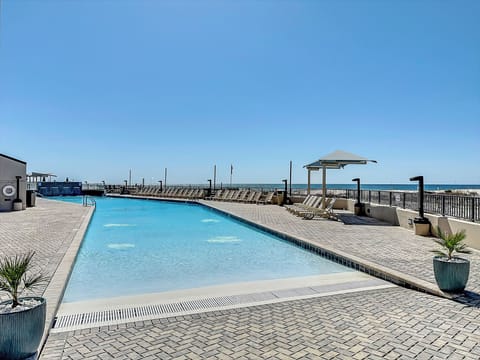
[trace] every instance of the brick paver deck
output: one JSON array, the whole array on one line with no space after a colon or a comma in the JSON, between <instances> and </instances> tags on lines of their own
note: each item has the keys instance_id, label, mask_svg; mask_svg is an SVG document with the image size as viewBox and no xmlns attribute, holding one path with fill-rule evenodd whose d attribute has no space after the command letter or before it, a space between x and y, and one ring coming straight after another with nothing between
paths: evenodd
<instances>
[{"instance_id":1,"label":"brick paver deck","mask_svg":"<svg viewBox=\"0 0 480 360\"><path fill-rule=\"evenodd\" d=\"M389 290L345 294L315 299L280 303L173 318L125 324L111 327L87 329L72 332L51 334L41 360L56 359L272 359L453 359L480 359L480 312L452 301L397 287Z\"/></svg>"},{"instance_id":2,"label":"brick paver deck","mask_svg":"<svg viewBox=\"0 0 480 360\"><path fill-rule=\"evenodd\" d=\"M45 274L51 277L58 267L71 243L91 209L75 204L57 201L47 201L38 197L36 206L23 211L15 212L0 212L0 256L20 254L35 250L35 255L33 259L34 265L40 267ZM43 294L48 284L45 284L36 294ZM0 299L8 298L5 293L0 292Z\"/></svg>"},{"instance_id":3,"label":"brick paver deck","mask_svg":"<svg viewBox=\"0 0 480 360\"><path fill-rule=\"evenodd\" d=\"M47 302L45 337L55 315L59 303L63 295L64 287L86 228L93 212L93 208L84 207L80 205L57 201L49 201L39 198L36 207L30 208L24 211L14 212L0 212L0 257L8 256L35 251L33 261L36 268L41 270L50 280L35 291L32 295L43 296ZM9 299L6 293L0 291L0 301Z\"/></svg>"},{"instance_id":4,"label":"brick paver deck","mask_svg":"<svg viewBox=\"0 0 480 360\"><path fill-rule=\"evenodd\" d=\"M305 300L300 300L163 319L135 322L108 327L94 328L51 334L40 359L293 359L297 358L316 359L338 358L345 359L398 359L480 359L480 311L473 301L466 304L398 287L388 289L336 295ZM223 210L277 230L359 258L432 284L433 278L430 249L435 246L430 239L415 236L412 232L396 227L368 225L347 225L331 221L306 221L295 217L279 207L224 203L212 203ZM480 258L477 252L470 256L473 265L468 288L473 291L479 290L478 267ZM41 229L48 235L56 226Z\"/></svg>"}]
</instances>

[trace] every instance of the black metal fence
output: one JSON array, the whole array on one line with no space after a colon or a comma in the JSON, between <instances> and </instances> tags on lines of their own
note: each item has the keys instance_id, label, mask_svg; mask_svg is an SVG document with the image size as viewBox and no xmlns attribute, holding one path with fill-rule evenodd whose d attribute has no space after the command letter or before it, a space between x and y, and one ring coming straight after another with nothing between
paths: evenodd
<instances>
[{"instance_id":1,"label":"black metal fence","mask_svg":"<svg viewBox=\"0 0 480 360\"><path fill-rule=\"evenodd\" d=\"M450 194L434 194L426 193L424 196L424 208L425 212L458 218L474 222L480 222L480 197ZM384 205L394 206L406 209L418 210L418 193L414 192L386 191L366 190L360 190L360 200L365 203L374 203ZM348 199L357 199L357 190L346 189L342 191Z\"/></svg>"}]
</instances>

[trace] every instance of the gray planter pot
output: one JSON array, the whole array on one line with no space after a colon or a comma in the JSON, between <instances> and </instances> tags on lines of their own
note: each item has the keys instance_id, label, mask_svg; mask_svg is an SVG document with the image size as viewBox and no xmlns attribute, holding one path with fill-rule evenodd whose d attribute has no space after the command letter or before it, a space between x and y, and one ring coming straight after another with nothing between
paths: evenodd
<instances>
[{"instance_id":1,"label":"gray planter pot","mask_svg":"<svg viewBox=\"0 0 480 360\"><path fill-rule=\"evenodd\" d=\"M469 260L457 257L452 261L447 261L447 257L437 256L433 258L434 275L439 287L442 291L455 293L464 291L469 276L470 264Z\"/></svg>"},{"instance_id":2,"label":"gray planter pot","mask_svg":"<svg viewBox=\"0 0 480 360\"><path fill-rule=\"evenodd\" d=\"M46 315L46 303L45 299L36 297L26 298L27 299L35 299L41 301L41 304L33 308L19 312L4 314L0 314L0 359L11 360L24 359L35 354L38 348L44 331ZM10 301L1 304L10 303L11 301Z\"/></svg>"}]
</instances>

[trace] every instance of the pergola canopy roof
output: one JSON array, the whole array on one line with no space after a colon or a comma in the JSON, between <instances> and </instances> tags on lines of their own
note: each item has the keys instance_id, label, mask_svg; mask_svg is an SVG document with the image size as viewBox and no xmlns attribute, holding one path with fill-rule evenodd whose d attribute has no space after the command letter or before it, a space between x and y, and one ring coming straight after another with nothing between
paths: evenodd
<instances>
[{"instance_id":1,"label":"pergola canopy roof","mask_svg":"<svg viewBox=\"0 0 480 360\"><path fill-rule=\"evenodd\" d=\"M307 193L310 194L310 172L313 171L323 170L322 179L322 208L325 209L326 205L326 169L338 169L342 168L347 165L354 164L367 164L367 162L372 162L376 163L376 161L365 158L352 153L346 152L341 150L337 150L327 155L312 163L308 164L304 166L308 171L308 184Z\"/></svg>"},{"instance_id":2,"label":"pergola canopy roof","mask_svg":"<svg viewBox=\"0 0 480 360\"><path fill-rule=\"evenodd\" d=\"M368 159L364 157L359 156L355 154L340 150L336 150L314 162L303 166L308 169L313 171L321 169L324 167L327 168L333 168L338 169L350 164L367 164L367 162L372 162L376 163L378 161Z\"/></svg>"},{"instance_id":3,"label":"pergola canopy roof","mask_svg":"<svg viewBox=\"0 0 480 360\"><path fill-rule=\"evenodd\" d=\"M45 173L33 172L27 176L36 177L47 177L51 176L53 177L57 177L56 175L49 173Z\"/></svg>"}]
</instances>

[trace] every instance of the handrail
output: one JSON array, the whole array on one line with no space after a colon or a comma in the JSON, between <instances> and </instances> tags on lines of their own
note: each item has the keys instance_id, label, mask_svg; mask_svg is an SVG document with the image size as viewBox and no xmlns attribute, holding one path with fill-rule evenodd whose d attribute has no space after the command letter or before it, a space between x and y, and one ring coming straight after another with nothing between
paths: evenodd
<instances>
[{"instance_id":1,"label":"handrail","mask_svg":"<svg viewBox=\"0 0 480 360\"><path fill-rule=\"evenodd\" d=\"M82 200L82 204L84 207L91 206L96 207L96 202L94 198L87 196L89 195L84 195Z\"/></svg>"}]
</instances>

